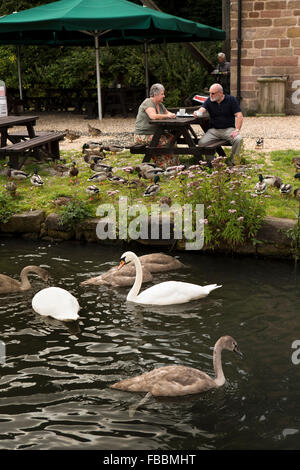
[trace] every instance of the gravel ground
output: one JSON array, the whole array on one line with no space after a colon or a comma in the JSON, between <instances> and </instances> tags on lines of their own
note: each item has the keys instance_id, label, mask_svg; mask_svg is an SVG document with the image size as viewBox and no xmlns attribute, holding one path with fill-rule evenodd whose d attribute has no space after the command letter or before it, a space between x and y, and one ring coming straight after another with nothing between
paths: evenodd
<instances>
[{"instance_id":1,"label":"gravel ground","mask_svg":"<svg viewBox=\"0 0 300 470\"><path fill-rule=\"evenodd\" d=\"M58 113L54 114L46 113L41 113L37 122L36 131L49 131L58 130L63 131L67 129L80 132L81 136L77 139L71 142L66 139L60 143L61 150L81 149L83 144L89 140L102 141L103 143L116 144L127 146L133 144L133 136L135 121L134 117L124 118L120 117L105 118L101 121L94 119L85 120L83 115L77 115L70 113ZM244 139L244 145L245 149L255 149L256 138L264 137L264 146L263 151L282 150L292 149L296 150L300 150L300 116L286 116L284 117L245 117L241 133ZM103 131L99 137L92 137L88 131L88 124ZM195 126L194 129L200 135L199 126Z\"/></svg>"}]
</instances>

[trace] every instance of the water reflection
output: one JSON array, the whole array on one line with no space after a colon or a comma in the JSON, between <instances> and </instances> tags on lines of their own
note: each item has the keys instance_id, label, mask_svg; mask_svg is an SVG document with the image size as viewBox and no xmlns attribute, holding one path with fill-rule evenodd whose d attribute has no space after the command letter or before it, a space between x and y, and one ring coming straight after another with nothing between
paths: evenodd
<instances>
[{"instance_id":1,"label":"water reflection","mask_svg":"<svg viewBox=\"0 0 300 470\"><path fill-rule=\"evenodd\" d=\"M293 365L291 343L298 338L299 282L291 262L197 255L187 252L180 254L180 260L189 266L186 270L155 275L155 283L170 279L200 284L216 283L224 286L204 299L184 305L160 307L141 306L125 302L128 288L88 287L78 286L82 280L101 273L117 263L124 249L92 245L33 243L21 240L1 240L0 272L17 278L22 266L35 263L49 269L52 276L51 284L68 290L78 298L81 307L79 320L72 325L41 317L31 310L31 298L46 285L36 277L32 278L32 289L26 292L0 296L0 340L6 344L6 361L0 368L0 448L5 449L203 449L299 449L300 409L298 394L300 383L300 366ZM109 384L169 364L182 364L200 369L213 376L212 355L215 341L226 333L235 338L244 354L244 360L235 359L228 351L223 353L223 368L227 380L224 387L199 395L174 398L151 398L129 417L129 410L141 400L144 395L108 389Z\"/></svg>"}]
</instances>

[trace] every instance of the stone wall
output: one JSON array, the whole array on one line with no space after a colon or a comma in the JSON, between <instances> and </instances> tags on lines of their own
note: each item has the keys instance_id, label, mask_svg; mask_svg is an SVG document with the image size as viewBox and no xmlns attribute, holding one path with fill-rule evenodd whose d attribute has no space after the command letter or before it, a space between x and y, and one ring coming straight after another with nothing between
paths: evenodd
<instances>
[{"instance_id":1,"label":"stone wall","mask_svg":"<svg viewBox=\"0 0 300 470\"><path fill-rule=\"evenodd\" d=\"M242 30L241 63L241 103L242 109L245 114L259 111L259 85L257 78L265 76L287 76L285 110L287 114L300 114L300 0L242 0ZM236 96L237 92L238 10L238 0L231 0L230 9L231 39L231 94Z\"/></svg>"}]
</instances>

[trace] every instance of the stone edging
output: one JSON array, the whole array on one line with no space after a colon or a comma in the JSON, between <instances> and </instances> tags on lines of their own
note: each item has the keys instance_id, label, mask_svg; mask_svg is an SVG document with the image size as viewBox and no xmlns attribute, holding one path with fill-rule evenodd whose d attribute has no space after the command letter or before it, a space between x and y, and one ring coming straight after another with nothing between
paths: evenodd
<instances>
[{"instance_id":1,"label":"stone edging","mask_svg":"<svg viewBox=\"0 0 300 470\"><path fill-rule=\"evenodd\" d=\"M96 227L100 219L96 218L91 218L86 220L79 224L75 230L69 231L65 229L59 223L60 218L59 214L53 213L46 216L45 212L41 210L36 210L14 215L9 219L7 223L0 223L0 236L13 236L17 234L27 238L55 241L70 240L79 240L103 244L104 242L98 239L96 233ZM291 258L291 241L287 236L285 232L290 229L295 225L296 221L292 219L283 219L272 217L266 217L256 237L257 243L240 246L233 250L225 246L213 250L205 246L202 251L209 252L219 252L224 253L233 252L237 254L267 256L281 258ZM176 248L181 250L181 241L167 240L160 241L156 240L140 240L140 242L149 246L160 246L174 244L176 241ZM114 242L110 239L110 243Z\"/></svg>"}]
</instances>

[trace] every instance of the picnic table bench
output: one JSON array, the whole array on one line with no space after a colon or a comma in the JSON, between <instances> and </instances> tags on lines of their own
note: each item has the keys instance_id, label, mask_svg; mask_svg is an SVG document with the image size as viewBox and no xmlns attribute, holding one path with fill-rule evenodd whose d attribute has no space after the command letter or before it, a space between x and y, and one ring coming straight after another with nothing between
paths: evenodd
<instances>
[{"instance_id":1,"label":"picnic table bench","mask_svg":"<svg viewBox=\"0 0 300 470\"><path fill-rule=\"evenodd\" d=\"M44 155L48 156L53 159L60 159L59 145L59 141L64 139L65 133L63 132L52 132L36 134L34 128L36 122L37 116L7 116L0 118L0 131L1 137L0 154L0 158L5 158L6 154L9 156L9 160L14 168L19 169L23 166L29 154L34 151L37 158L40 158ZM7 131L14 126L25 126L27 129L27 134L21 133L11 133Z\"/></svg>"},{"instance_id":2,"label":"picnic table bench","mask_svg":"<svg viewBox=\"0 0 300 470\"><path fill-rule=\"evenodd\" d=\"M197 145L199 139L195 132L191 126L193 124L199 124L205 133L209 126L208 118L196 118L191 116L189 117L177 117L174 119L154 120L150 120L156 127L153 137L149 145L133 145L130 149L131 154L144 154L143 162L149 162L153 154L154 155L174 154L181 155L191 155L195 156L197 160L204 159L208 156L213 156L216 152L221 156L226 156L226 155L221 145L230 145L227 141L221 140L214 144L203 147ZM168 146L159 147L159 139L166 132L173 135L173 139Z\"/></svg>"}]
</instances>

